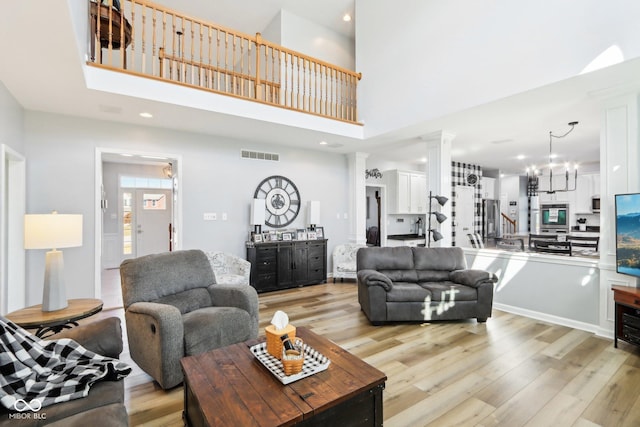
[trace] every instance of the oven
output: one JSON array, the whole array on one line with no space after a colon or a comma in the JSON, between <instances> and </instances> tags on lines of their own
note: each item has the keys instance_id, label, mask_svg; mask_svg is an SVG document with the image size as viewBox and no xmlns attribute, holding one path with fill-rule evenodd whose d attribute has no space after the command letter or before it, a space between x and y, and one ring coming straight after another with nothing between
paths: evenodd
<instances>
[{"instance_id":1,"label":"oven","mask_svg":"<svg viewBox=\"0 0 640 427\"><path fill-rule=\"evenodd\" d=\"M570 228L569 221L570 223L569 214L569 205L566 203L549 203L540 205L540 230L544 233L568 233Z\"/></svg>"}]
</instances>

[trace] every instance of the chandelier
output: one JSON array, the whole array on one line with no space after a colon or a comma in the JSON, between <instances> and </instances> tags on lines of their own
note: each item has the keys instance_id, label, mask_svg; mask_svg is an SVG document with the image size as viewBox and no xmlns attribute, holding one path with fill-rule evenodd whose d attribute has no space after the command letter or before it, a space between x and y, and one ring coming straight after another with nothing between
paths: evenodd
<instances>
[{"instance_id":1,"label":"chandelier","mask_svg":"<svg viewBox=\"0 0 640 427\"><path fill-rule=\"evenodd\" d=\"M564 186L560 188L554 188L554 180L553 169L554 165L553 160L554 157L552 147L553 138L561 139L565 137L574 130L574 126L578 124L577 120L569 123L570 129L562 135L554 135L551 130L549 133L549 162L548 166L549 170L548 178L549 182L549 189L545 191L548 194L553 194L557 192L568 192L576 190L577 182L577 173L578 165L574 164L574 172L571 176L573 177L573 182L570 186L570 168L569 162L565 163L564 182ZM543 174L543 172L534 166L526 169L528 184L529 195L536 195L538 191L539 181Z\"/></svg>"}]
</instances>

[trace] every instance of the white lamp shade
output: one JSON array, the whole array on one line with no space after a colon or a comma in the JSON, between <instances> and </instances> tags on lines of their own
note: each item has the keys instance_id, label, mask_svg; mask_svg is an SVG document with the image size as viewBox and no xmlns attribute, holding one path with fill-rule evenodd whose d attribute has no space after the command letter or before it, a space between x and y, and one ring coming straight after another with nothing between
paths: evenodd
<instances>
[{"instance_id":1,"label":"white lamp shade","mask_svg":"<svg viewBox=\"0 0 640 427\"><path fill-rule=\"evenodd\" d=\"M265 199L253 199L251 203L250 222L251 225L265 225L265 211L266 207L265 203Z\"/></svg>"},{"instance_id":2,"label":"white lamp shade","mask_svg":"<svg viewBox=\"0 0 640 427\"><path fill-rule=\"evenodd\" d=\"M53 213L51 214L31 214L25 215L24 228L24 235L25 249L55 249L82 246L82 215L74 215Z\"/></svg>"},{"instance_id":3,"label":"white lamp shade","mask_svg":"<svg viewBox=\"0 0 640 427\"><path fill-rule=\"evenodd\" d=\"M308 204L308 223L311 224L319 224L320 222L320 202L318 201L309 201Z\"/></svg>"}]
</instances>

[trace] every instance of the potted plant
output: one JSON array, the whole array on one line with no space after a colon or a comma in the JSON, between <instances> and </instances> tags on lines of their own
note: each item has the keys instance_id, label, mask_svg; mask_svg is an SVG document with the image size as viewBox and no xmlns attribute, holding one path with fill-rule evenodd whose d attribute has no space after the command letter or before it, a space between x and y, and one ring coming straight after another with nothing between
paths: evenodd
<instances>
[{"instance_id":1,"label":"potted plant","mask_svg":"<svg viewBox=\"0 0 640 427\"><path fill-rule=\"evenodd\" d=\"M586 225L587 219L585 218L578 218L577 220L579 231L586 231Z\"/></svg>"}]
</instances>

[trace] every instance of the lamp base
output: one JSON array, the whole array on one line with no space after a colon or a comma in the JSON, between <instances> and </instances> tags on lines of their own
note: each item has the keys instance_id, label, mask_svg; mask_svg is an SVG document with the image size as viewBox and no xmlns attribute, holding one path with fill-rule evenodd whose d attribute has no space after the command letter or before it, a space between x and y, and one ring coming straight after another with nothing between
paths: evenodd
<instances>
[{"instance_id":1,"label":"lamp base","mask_svg":"<svg viewBox=\"0 0 640 427\"><path fill-rule=\"evenodd\" d=\"M63 309L68 306L63 274L64 266L63 255L62 251L56 250L52 250L46 253L45 263L45 272L43 293L42 312L54 311Z\"/></svg>"}]
</instances>

